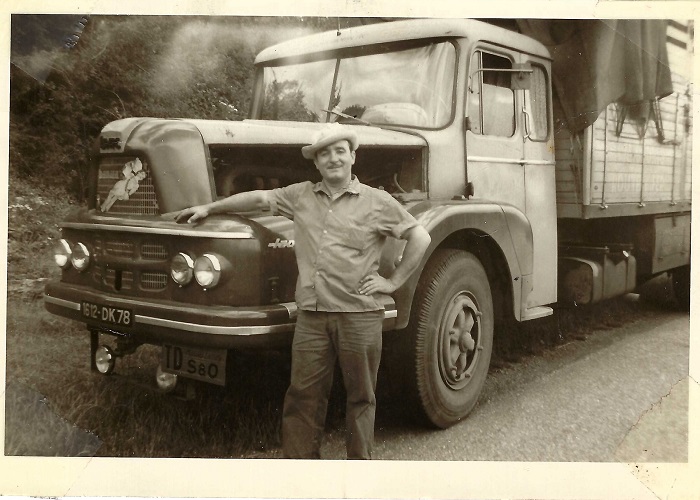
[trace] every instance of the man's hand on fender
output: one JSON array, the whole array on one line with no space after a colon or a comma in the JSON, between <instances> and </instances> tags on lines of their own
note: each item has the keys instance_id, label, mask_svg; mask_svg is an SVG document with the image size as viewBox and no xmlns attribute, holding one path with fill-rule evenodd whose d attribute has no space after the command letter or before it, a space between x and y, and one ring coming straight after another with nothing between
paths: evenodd
<instances>
[{"instance_id":1,"label":"man's hand on fender","mask_svg":"<svg viewBox=\"0 0 700 500\"><path fill-rule=\"evenodd\" d=\"M177 223L193 223L205 218L209 215L209 210L203 205L192 207L182 210L174 216Z\"/></svg>"}]
</instances>

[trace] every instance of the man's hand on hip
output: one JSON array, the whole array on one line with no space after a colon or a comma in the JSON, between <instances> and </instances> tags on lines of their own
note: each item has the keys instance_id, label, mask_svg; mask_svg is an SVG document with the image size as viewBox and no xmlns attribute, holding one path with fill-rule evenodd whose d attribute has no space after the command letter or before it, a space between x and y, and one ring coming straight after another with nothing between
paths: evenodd
<instances>
[{"instance_id":1,"label":"man's hand on hip","mask_svg":"<svg viewBox=\"0 0 700 500\"><path fill-rule=\"evenodd\" d=\"M364 277L360 282L360 285L358 289L359 293L363 295L372 295L376 293L391 294L398 288L393 282L377 274L373 274Z\"/></svg>"}]
</instances>

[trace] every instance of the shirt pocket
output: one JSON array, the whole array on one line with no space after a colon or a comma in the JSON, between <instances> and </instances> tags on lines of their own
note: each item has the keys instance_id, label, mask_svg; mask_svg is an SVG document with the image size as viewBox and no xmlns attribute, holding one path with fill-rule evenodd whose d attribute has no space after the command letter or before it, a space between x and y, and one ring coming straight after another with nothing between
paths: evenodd
<instances>
[{"instance_id":1,"label":"shirt pocket","mask_svg":"<svg viewBox=\"0 0 700 500\"><path fill-rule=\"evenodd\" d=\"M344 242L346 246L357 251L358 253L363 254L369 246L371 242L371 232L365 229L357 228L347 228L347 235Z\"/></svg>"}]
</instances>

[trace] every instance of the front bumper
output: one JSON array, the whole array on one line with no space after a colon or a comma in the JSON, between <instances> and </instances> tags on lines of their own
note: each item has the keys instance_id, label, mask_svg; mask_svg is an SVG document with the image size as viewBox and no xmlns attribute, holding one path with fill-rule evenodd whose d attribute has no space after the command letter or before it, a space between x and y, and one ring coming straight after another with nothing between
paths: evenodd
<instances>
[{"instance_id":1,"label":"front bumper","mask_svg":"<svg viewBox=\"0 0 700 500\"><path fill-rule=\"evenodd\" d=\"M295 323L296 307L295 303L286 303L255 307L193 306L160 300L127 298L112 294L96 291L88 287L57 282L46 284L44 297L45 307L51 313L85 323L90 328L129 337L143 343L188 345L215 348L274 348L290 344ZM82 301L91 302L132 311L133 319L131 327L118 326L84 317L81 311Z\"/></svg>"},{"instance_id":2,"label":"front bumper","mask_svg":"<svg viewBox=\"0 0 700 500\"><path fill-rule=\"evenodd\" d=\"M44 297L45 307L51 313L85 323L91 329L128 337L141 343L185 345L213 348L234 349L257 348L276 348L290 346L298 308L294 302L251 307L207 306L193 306L167 301L140 298L136 299L98 291L88 287L57 282L51 282L46 285ZM83 316L80 305L84 301L132 311L133 318L132 325L119 327ZM393 300L386 296L384 330L394 329L397 313Z\"/></svg>"}]
</instances>

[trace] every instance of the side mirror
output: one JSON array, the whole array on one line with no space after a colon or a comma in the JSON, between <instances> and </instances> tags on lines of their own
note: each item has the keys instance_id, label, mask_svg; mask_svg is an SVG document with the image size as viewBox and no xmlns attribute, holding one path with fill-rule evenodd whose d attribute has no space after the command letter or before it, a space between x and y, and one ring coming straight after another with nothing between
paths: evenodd
<instances>
[{"instance_id":1,"label":"side mirror","mask_svg":"<svg viewBox=\"0 0 700 500\"><path fill-rule=\"evenodd\" d=\"M532 66L528 63L515 63L513 66L513 72L511 76L511 90L529 90L531 87L531 75L533 71Z\"/></svg>"}]
</instances>

